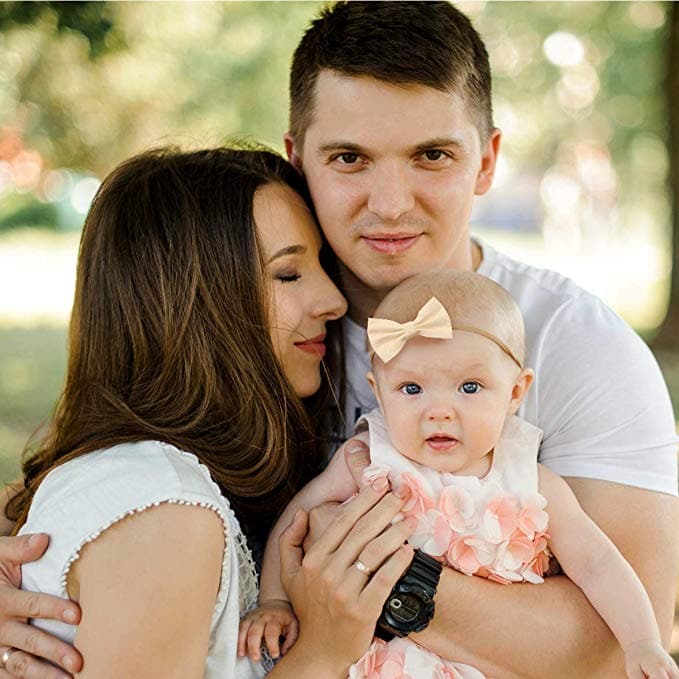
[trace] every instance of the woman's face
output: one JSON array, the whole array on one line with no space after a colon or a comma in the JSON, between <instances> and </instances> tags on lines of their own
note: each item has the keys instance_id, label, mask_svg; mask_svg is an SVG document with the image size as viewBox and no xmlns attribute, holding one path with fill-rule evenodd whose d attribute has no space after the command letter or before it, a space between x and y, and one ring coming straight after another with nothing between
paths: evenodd
<instances>
[{"instance_id":1,"label":"woman's face","mask_svg":"<svg viewBox=\"0 0 679 679\"><path fill-rule=\"evenodd\" d=\"M319 256L321 241L319 231L303 199L288 186L272 183L261 187L255 193L253 210L266 264L266 277L270 282L272 293L271 327L270 331L275 353L295 393L300 397L307 397L316 392L320 385L320 364L325 352L325 326L327 321L339 318L346 312L346 301L321 267Z\"/></svg>"}]
</instances>

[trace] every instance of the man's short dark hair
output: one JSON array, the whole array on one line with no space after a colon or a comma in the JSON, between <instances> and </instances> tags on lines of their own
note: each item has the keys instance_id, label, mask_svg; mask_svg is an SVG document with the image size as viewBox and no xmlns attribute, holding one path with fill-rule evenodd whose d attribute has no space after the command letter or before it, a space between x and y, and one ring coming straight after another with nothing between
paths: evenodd
<instances>
[{"instance_id":1,"label":"man's short dark hair","mask_svg":"<svg viewBox=\"0 0 679 679\"><path fill-rule=\"evenodd\" d=\"M346 76L370 76L380 81L399 85L420 84L442 91L455 91L463 97L477 125L482 142L487 141L492 130L491 81L488 53L481 39L468 18L448 2L366 2L352 1L337 3L321 12L305 33L294 54L290 80L290 133L297 144L302 145L306 131L313 118L315 88L318 75L324 68Z\"/></svg>"}]
</instances>

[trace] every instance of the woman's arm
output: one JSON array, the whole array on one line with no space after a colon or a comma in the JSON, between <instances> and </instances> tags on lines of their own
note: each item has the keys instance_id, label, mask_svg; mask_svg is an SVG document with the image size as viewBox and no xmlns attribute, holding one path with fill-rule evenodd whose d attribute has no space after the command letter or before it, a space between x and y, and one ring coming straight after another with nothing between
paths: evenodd
<instances>
[{"instance_id":1,"label":"woman's arm","mask_svg":"<svg viewBox=\"0 0 679 679\"><path fill-rule=\"evenodd\" d=\"M203 679L210 623L219 587L224 550L224 526L219 516L211 509L175 504L161 504L130 516L108 529L86 546L69 573L68 595L80 603L83 615L74 643L85 659L83 671L77 676L88 679Z\"/></svg>"}]
</instances>

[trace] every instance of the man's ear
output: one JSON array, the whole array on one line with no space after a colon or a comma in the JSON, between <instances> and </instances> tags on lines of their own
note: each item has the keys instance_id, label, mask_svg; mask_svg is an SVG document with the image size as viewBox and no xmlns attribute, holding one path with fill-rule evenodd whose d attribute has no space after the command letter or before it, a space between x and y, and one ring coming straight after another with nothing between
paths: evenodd
<instances>
[{"instance_id":1,"label":"man's ear","mask_svg":"<svg viewBox=\"0 0 679 679\"><path fill-rule=\"evenodd\" d=\"M529 368L526 368L521 371L516 380L513 389L507 413L510 414L515 414L518 410L534 379L534 374L533 370Z\"/></svg>"},{"instance_id":2,"label":"man's ear","mask_svg":"<svg viewBox=\"0 0 679 679\"><path fill-rule=\"evenodd\" d=\"M284 141L286 153L289 161L299 172L303 172L301 156L301 151L298 152L294 139L288 131L284 136Z\"/></svg>"},{"instance_id":3,"label":"man's ear","mask_svg":"<svg viewBox=\"0 0 679 679\"><path fill-rule=\"evenodd\" d=\"M502 132L497 128L493 128L489 140L481 150L482 156L480 169L476 179L475 192L476 195L483 195L491 188L493 180L500 148Z\"/></svg>"}]
</instances>

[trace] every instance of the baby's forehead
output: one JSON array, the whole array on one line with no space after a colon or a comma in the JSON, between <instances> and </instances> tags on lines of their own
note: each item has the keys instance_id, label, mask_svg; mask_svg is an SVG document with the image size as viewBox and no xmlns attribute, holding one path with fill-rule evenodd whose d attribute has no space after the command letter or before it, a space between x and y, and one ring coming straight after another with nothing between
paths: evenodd
<instances>
[{"instance_id":1,"label":"baby's forehead","mask_svg":"<svg viewBox=\"0 0 679 679\"><path fill-rule=\"evenodd\" d=\"M492 364L502 352L493 342L479 335L461 331L454 331L453 339L437 339L418 337L410 339L396 356L387 363L374 359L375 368L386 375L407 373L413 376L420 375L430 375L446 371L458 371L473 367L478 368Z\"/></svg>"}]
</instances>

